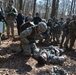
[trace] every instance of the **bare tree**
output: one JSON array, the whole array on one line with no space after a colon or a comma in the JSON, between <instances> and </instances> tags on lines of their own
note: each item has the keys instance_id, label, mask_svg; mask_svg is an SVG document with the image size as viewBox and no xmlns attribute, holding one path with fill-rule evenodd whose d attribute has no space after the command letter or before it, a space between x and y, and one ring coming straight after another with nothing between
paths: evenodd
<instances>
[{"instance_id":1,"label":"bare tree","mask_svg":"<svg viewBox=\"0 0 76 75\"><path fill-rule=\"evenodd\" d=\"M56 16L57 18L58 10L59 4L59 0L56 0Z\"/></svg>"},{"instance_id":2,"label":"bare tree","mask_svg":"<svg viewBox=\"0 0 76 75\"><path fill-rule=\"evenodd\" d=\"M46 4L46 8L45 17L46 21L48 18L48 9L49 11L48 4L49 0L47 0Z\"/></svg>"},{"instance_id":3,"label":"bare tree","mask_svg":"<svg viewBox=\"0 0 76 75\"><path fill-rule=\"evenodd\" d=\"M19 10L23 9L22 8L22 6L23 0L19 0Z\"/></svg>"},{"instance_id":4,"label":"bare tree","mask_svg":"<svg viewBox=\"0 0 76 75\"><path fill-rule=\"evenodd\" d=\"M58 12L59 2L59 0L52 0L52 6L51 17L56 17Z\"/></svg>"},{"instance_id":5,"label":"bare tree","mask_svg":"<svg viewBox=\"0 0 76 75\"><path fill-rule=\"evenodd\" d=\"M33 17L34 17L36 9L36 1L38 0L34 0L34 4L33 11Z\"/></svg>"}]
</instances>

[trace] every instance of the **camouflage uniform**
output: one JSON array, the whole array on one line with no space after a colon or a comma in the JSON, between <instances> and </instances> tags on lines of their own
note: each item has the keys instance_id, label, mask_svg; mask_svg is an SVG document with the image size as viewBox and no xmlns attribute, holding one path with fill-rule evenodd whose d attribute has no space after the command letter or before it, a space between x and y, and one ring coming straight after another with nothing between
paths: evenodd
<instances>
[{"instance_id":1,"label":"camouflage uniform","mask_svg":"<svg viewBox=\"0 0 76 75\"><path fill-rule=\"evenodd\" d=\"M42 33L42 35L40 35L41 39L40 38L39 43L43 43L41 42L46 43L44 44L49 44L50 36L50 27L47 27L47 28L46 32ZM46 40L43 42L43 41L44 38Z\"/></svg>"},{"instance_id":2,"label":"camouflage uniform","mask_svg":"<svg viewBox=\"0 0 76 75\"><path fill-rule=\"evenodd\" d=\"M29 27L25 29L25 30L20 33L20 37L22 45L23 53L25 55L31 55L32 49L33 51L33 46L36 47L35 44L35 40L38 40L38 37L37 36L43 32L45 32L47 28L46 24L42 22L40 23L36 26L37 25Z\"/></svg>"},{"instance_id":3,"label":"camouflage uniform","mask_svg":"<svg viewBox=\"0 0 76 75\"><path fill-rule=\"evenodd\" d=\"M35 42L33 36L36 36L34 35L35 34L35 28L33 29L33 27L30 27L24 30L23 32L21 32L20 37L21 38L21 42L22 42L22 48L23 48L25 55L30 55L31 54L31 45L30 44ZM27 51L25 52L25 51ZM30 35L30 36L29 35ZM29 37L28 36L29 36Z\"/></svg>"},{"instance_id":4,"label":"camouflage uniform","mask_svg":"<svg viewBox=\"0 0 76 75\"><path fill-rule=\"evenodd\" d=\"M54 42L58 42L59 44L60 32L60 24L58 22L54 22L56 23L53 23L53 40Z\"/></svg>"},{"instance_id":5,"label":"camouflage uniform","mask_svg":"<svg viewBox=\"0 0 76 75\"><path fill-rule=\"evenodd\" d=\"M52 21L54 21L50 18L49 20L48 18L47 26L51 27L50 28L50 36L48 40L51 41L52 41L53 37L53 31L52 28L53 28L52 24L53 26Z\"/></svg>"},{"instance_id":6,"label":"camouflage uniform","mask_svg":"<svg viewBox=\"0 0 76 75\"><path fill-rule=\"evenodd\" d=\"M12 37L14 37L14 23L16 19L17 13L17 11L15 7L13 6L8 5L5 10L5 12L7 23L7 36L9 39L10 31L10 27L11 29Z\"/></svg>"},{"instance_id":7,"label":"camouflage uniform","mask_svg":"<svg viewBox=\"0 0 76 75\"><path fill-rule=\"evenodd\" d=\"M62 25L62 30L63 32L61 42L60 46L61 48L64 41L65 37L66 39L69 33L69 29L68 25L69 27L70 18L67 18L66 21L67 22Z\"/></svg>"},{"instance_id":8,"label":"camouflage uniform","mask_svg":"<svg viewBox=\"0 0 76 75\"><path fill-rule=\"evenodd\" d=\"M60 64L60 63L63 63L66 60L66 56L64 55L61 56L61 54L65 51L64 49L56 49L55 47L51 46L39 50L39 51L37 50L37 51L34 51L34 56L39 61L40 59L37 58L42 57L44 61L46 58L43 56L43 54L46 54L47 55L47 60L46 61L47 63ZM36 49L35 50L36 50ZM42 61L42 60L41 61Z\"/></svg>"},{"instance_id":9,"label":"camouflage uniform","mask_svg":"<svg viewBox=\"0 0 76 75\"><path fill-rule=\"evenodd\" d=\"M51 69L51 75L68 75L68 73L64 70L55 66Z\"/></svg>"},{"instance_id":10,"label":"camouflage uniform","mask_svg":"<svg viewBox=\"0 0 76 75\"><path fill-rule=\"evenodd\" d=\"M70 47L68 48L72 49L73 46L76 38L76 21L74 20L70 22L69 27L69 34L67 40L69 41L70 39ZM66 48L68 42L66 42L65 45Z\"/></svg>"}]
</instances>

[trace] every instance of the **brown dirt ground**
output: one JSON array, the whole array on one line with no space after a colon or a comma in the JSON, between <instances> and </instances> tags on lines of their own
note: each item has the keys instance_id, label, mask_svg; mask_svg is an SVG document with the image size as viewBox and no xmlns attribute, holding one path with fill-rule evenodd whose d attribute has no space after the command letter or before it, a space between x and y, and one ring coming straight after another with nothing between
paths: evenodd
<instances>
[{"instance_id":1,"label":"brown dirt ground","mask_svg":"<svg viewBox=\"0 0 76 75\"><path fill-rule=\"evenodd\" d=\"M75 50L73 51L68 51L64 54L67 55L67 60L61 65L55 65L51 64L49 65L45 65L41 67L38 67L37 65L37 61L31 57L29 58L19 54L15 54L11 51L14 50L16 51L20 49L20 42L17 36L15 34L16 39L15 37L15 40L12 41L11 37L10 39L7 39L2 41L2 45L0 47L0 75L51 75L50 72L51 68L54 66L58 66L59 68L63 68L65 70L70 74L68 75L76 75L76 51Z\"/></svg>"}]
</instances>

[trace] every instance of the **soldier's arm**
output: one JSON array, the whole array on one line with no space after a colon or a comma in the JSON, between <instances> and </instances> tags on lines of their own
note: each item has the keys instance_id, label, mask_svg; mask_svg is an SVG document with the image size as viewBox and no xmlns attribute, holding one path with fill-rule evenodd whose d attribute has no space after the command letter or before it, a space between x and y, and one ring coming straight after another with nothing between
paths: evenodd
<instances>
[{"instance_id":1,"label":"soldier's arm","mask_svg":"<svg viewBox=\"0 0 76 75\"><path fill-rule=\"evenodd\" d=\"M14 7L13 6L13 11L16 16L18 15L18 12L16 8Z\"/></svg>"},{"instance_id":2,"label":"soldier's arm","mask_svg":"<svg viewBox=\"0 0 76 75\"><path fill-rule=\"evenodd\" d=\"M29 36L32 32L32 29L30 27L21 32L20 37L25 38Z\"/></svg>"}]
</instances>

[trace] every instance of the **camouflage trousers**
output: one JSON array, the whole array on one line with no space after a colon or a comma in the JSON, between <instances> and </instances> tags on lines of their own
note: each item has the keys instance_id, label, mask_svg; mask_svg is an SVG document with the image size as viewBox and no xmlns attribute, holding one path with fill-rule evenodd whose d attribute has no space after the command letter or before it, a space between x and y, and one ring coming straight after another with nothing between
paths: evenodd
<instances>
[{"instance_id":1,"label":"camouflage trousers","mask_svg":"<svg viewBox=\"0 0 76 75\"><path fill-rule=\"evenodd\" d=\"M22 44L23 54L24 55L31 55L31 46L29 45Z\"/></svg>"},{"instance_id":2,"label":"camouflage trousers","mask_svg":"<svg viewBox=\"0 0 76 75\"><path fill-rule=\"evenodd\" d=\"M68 47L68 42L69 44L69 47L71 50L74 45L74 41L75 43L76 36L73 35L75 34L69 34L65 42L64 46L67 47ZM70 42L71 43L69 43L69 42Z\"/></svg>"},{"instance_id":3,"label":"camouflage trousers","mask_svg":"<svg viewBox=\"0 0 76 75\"><path fill-rule=\"evenodd\" d=\"M23 55L27 56L25 55L29 55L33 54L33 51L37 48L35 43L29 44L22 43L21 46L22 44L23 54Z\"/></svg>"},{"instance_id":4,"label":"camouflage trousers","mask_svg":"<svg viewBox=\"0 0 76 75\"><path fill-rule=\"evenodd\" d=\"M66 37L66 40L68 36L68 33L64 32L63 32L61 41L60 46L61 48ZM69 40L67 40L67 41L68 41Z\"/></svg>"},{"instance_id":5,"label":"camouflage trousers","mask_svg":"<svg viewBox=\"0 0 76 75\"><path fill-rule=\"evenodd\" d=\"M13 38L14 36L14 21L9 21L11 20L7 21L7 25L8 23L7 28L7 35L8 39L10 35L10 31L12 35ZM9 30L11 29L11 31Z\"/></svg>"},{"instance_id":6,"label":"camouflage trousers","mask_svg":"<svg viewBox=\"0 0 76 75\"><path fill-rule=\"evenodd\" d=\"M59 42L60 35L58 31L55 32L54 30L53 35L53 39L54 43L55 41Z\"/></svg>"}]
</instances>

